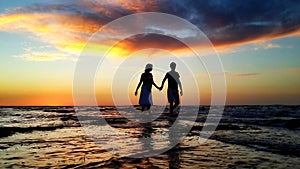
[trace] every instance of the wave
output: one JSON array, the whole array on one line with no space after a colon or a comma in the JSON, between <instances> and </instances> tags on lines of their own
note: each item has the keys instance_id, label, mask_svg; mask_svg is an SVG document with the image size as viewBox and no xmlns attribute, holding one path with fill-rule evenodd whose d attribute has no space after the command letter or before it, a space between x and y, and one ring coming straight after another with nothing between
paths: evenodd
<instances>
[{"instance_id":1,"label":"wave","mask_svg":"<svg viewBox=\"0 0 300 169\"><path fill-rule=\"evenodd\" d=\"M44 126L28 127L0 127L0 138L2 137L6 137L14 134L18 132L19 133L25 133L35 131L47 131L54 130L59 128L63 128L65 126L61 125L59 126Z\"/></svg>"}]
</instances>

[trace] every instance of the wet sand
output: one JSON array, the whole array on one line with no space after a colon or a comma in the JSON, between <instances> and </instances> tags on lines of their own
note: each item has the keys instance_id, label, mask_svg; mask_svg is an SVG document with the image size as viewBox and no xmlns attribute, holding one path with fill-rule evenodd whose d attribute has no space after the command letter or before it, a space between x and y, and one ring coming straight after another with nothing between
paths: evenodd
<instances>
[{"instance_id":1,"label":"wet sand","mask_svg":"<svg viewBox=\"0 0 300 169\"><path fill-rule=\"evenodd\" d=\"M255 108L256 115L249 116L252 110L246 110L240 107L228 110L224 114L222 121L212 137L202 144L198 142L200 132L206 112L200 111L197 121L189 134L178 144L170 150L161 154L145 158L133 158L123 157L113 154L94 142L92 139L87 136L84 130L79 124L73 111L68 108L36 108L37 110L25 108L24 109L18 108L1 109L2 121L1 132L6 130L8 134L2 134L0 140L0 167L3 168L298 168L300 165L299 147L300 137L298 128L288 128L287 122L292 119L298 119L298 109L291 108L291 111L283 117L273 116L274 108L268 115L273 119L269 119L270 122L276 118L281 119L280 124L267 122L266 113L262 112L257 113L262 107ZM138 136L141 133L153 135L161 133L170 123L160 121L152 124L152 130L140 130L145 126L135 125L114 114L116 110L103 108L103 110L110 115L111 125L132 135ZM139 145L133 144L126 149L129 151ZM242 110L248 112L247 117L239 112ZM282 107L287 112L287 107ZM114 141L115 137L110 139Z\"/></svg>"}]
</instances>

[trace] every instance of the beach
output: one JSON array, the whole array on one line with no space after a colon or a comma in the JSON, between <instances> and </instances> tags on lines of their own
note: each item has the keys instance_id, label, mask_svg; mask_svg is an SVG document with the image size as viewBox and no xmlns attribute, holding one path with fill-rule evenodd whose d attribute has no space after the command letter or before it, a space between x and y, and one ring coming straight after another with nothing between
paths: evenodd
<instances>
[{"instance_id":1,"label":"beach","mask_svg":"<svg viewBox=\"0 0 300 169\"><path fill-rule=\"evenodd\" d=\"M73 107L4 107L0 107L0 124L1 128L0 149L0 168L7 168L296 168L300 167L300 106L270 105L266 106L226 106L219 124L212 136L202 144L198 143L199 135L208 114L209 106L200 106L197 118L191 130L182 140L171 149L153 156L136 158L123 156L113 153L96 142L93 138L89 137L84 128L81 124ZM106 115L106 120L110 125L134 140L139 137L152 137L163 135L166 129L172 125L166 113L162 116L146 126L137 124L121 116L114 107L99 107L99 111ZM146 146L138 143L127 144L123 151L133 153L140 146ZM89 112L89 108L85 108L88 116L84 117L92 122L98 112ZM168 141L164 140L160 143L153 143L152 150L159 149ZM123 144L117 138L105 138L112 144ZM183 113L190 109L184 109L178 113Z\"/></svg>"}]
</instances>

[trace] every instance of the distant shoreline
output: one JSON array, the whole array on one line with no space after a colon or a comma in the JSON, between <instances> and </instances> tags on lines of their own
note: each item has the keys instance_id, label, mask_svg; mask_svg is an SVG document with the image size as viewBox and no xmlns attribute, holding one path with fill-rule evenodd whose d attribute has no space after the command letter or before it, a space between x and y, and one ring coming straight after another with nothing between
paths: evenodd
<instances>
[{"instance_id":1,"label":"distant shoreline","mask_svg":"<svg viewBox=\"0 0 300 169\"><path fill-rule=\"evenodd\" d=\"M47 105L32 105L34 106L28 105L0 105L0 108L7 107L116 107L115 105L101 105L97 106L87 105L78 106L68 105L61 105L57 106ZM223 107L232 106L300 106L300 104L296 105L298 104L230 104L226 105L213 105L216 106L225 106ZM137 107L140 105L121 105L117 107L129 107L130 106ZM183 105L186 106L202 106L206 107L207 106L212 106L210 105L204 104L206 105ZM152 105L155 106L167 106L165 105Z\"/></svg>"}]
</instances>

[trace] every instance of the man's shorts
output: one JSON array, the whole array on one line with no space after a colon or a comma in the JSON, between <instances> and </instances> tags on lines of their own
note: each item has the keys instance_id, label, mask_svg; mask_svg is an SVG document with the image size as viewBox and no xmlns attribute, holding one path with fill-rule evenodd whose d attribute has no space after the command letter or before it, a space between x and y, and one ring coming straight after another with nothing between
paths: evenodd
<instances>
[{"instance_id":1,"label":"man's shorts","mask_svg":"<svg viewBox=\"0 0 300 169\"><path fill-rule=\"evenodd\" d=\"M174 103L174 102L178 104L179 104L179 94L177 89L168 88L167 95L169 104L170 103Z\"/></svg>"}]
</instances>

